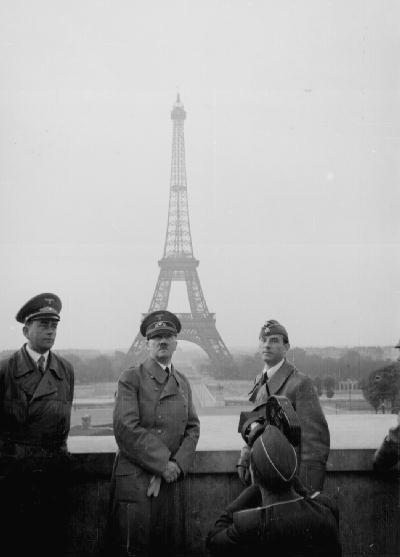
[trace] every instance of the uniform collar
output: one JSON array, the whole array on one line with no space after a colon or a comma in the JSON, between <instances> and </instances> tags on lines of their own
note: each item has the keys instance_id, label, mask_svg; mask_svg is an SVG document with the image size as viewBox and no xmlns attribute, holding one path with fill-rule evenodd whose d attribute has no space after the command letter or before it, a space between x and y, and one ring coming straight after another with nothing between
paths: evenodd
<instances>
[{"instance_id":1,"label":"uniform collar","mask_svg":"<svg viewBox=\"0 0 400 557\"><path fill-rule=\"evenodd\" d=\"M44 353L43 354L39 353L31 348L27 342L25 346L26 351L35 363L38 364L38 362L39 358L43 356L45 360L44 363L44 369L46 369L47 362L49 355L49 350Z\"/></svg>"},{"instance_id":2,"label":"uniform collar","mask_svg":"<svg viewBox=\"0 0 400 557\"><path fill-rule=\"evenodd\" d=\"M180 386L180 381L175 369L172 363L164 367L155 360L150 358L143 363L152 378L154 378L160 383L164 383L166 379L165 367L169 367L170 371L169 377L173 377Z\"/></svg>"},{"instance_id":3,"label":"uniform collar","mask_svg":"<svg viewBox=\"0 0 400 557\"><path fill-rule=\"evenodd\" d=\"M271 379L275 372L279 370L282 365L284 364L285 360L286 359L282 358L283 359L273 366L269 368L265 365L262 374L263 372L263 376L266 372L268 375L268 379Z\"/></svg>"},{"instance_id":4,"label":"uniform collar","mask_svg":"<svg viewBox=\"0 0 400 557\"><path fill-rule=\"evenodd\" d=\"M287 360L284 360L283 364L276 370L270 379L268 379L268 383L266 384L268 388L268 396L276 394L283 386L295 370L294 366L290 364ZM259 404L257 401L259 392L261 391L261 388L266 387L261 382L263 375L264 370L256 376L254 385L252 389L249 393L249 400L254 403Z\"/></svg>"},{"instance_id":5,"label":"uniform collar","mask_svg":"<svg viewBox=\"0 0 400 557\"><path fill-rule=\"evenodd\" d=\"M293 373L295 371L295 367L286 360L285 360L283 365L275 372L270 381L268 381L268 385L271 396L281 389L288 379Z\"/></svg>"},{"instance_id":6,"label":"uniform collar","mask_svg":"<svg viewBox=\"0 0 400 557\"><path fill-rule=\"evenodd\" d=\"M36 365L32 358L28 353L26 349L26 345L24 345L16 354L17 363L15 371L15 376L18 377L22 376L32 371L36 370ZM48 367L57 377L58 379L62 379L63 375L59 365L59 362L51 351L49 351L48 356L49 360Z\"/></svg>"},{"instance_id":7,"label":"uniform collar","mask_svg":"<svg viewBox=\"0 0 400 557\"><path fill-rule=\"evenodd\" d=\"M280 501L276 501L258 508L263 509L265 509L295 502L297 502L304 499L304 496L302 496L298 495L288 499ZM315 495L319 494L316 491Z\"/></svg>"},{"instance_id":8,"label":"uniform collar","mask_svg":"<svg viewBox=\"0 0 400 557\"><path fill-rule=\"evenodd\" d=\"M172 370L172 363L167 364L169 365L164 365L158 362L156 363L162 368L165 373L167 367L169 371L167 372L170 374Z\"/></svg>"}]
</instances>

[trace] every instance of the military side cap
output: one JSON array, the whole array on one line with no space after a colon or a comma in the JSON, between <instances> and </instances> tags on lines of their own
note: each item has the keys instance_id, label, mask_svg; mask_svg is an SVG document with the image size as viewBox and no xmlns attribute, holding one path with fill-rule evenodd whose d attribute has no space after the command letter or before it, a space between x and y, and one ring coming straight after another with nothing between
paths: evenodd
<instances>
[{"instance_id":1,"label":"military side cap","mask_svg":"<svg viewBox=\"0 0 400 557\"><path fill-rule=\"evenodd\" d=\"M261 329L260 334L264 336L269 336L278 334L283 335L285 342L289 342L288 334L286 329L276 320L271 319L265 322Z\"/></svg>"},{"instance_id":2,"label":"military side cap","mask_svg":"<svg viewBox=\"0 0 400 557\"><path fill-rule=\"evenodd\" d=\"M140 331L143 336L148 338L148 339L162 333L169 333L176 336L181 330L181 323L176 315L166 310L159 310L161 311L156 311L149 314L144 318L140 326Z\"/></svg>"},{"instance_id":3,"label":"military side cap","mask_svg":"<svg viewBox=\"0 0 400 557\"><path fill-rule=\"evenodd\" d=\"M34 297L24 304L22 308L18 312L16 316L17 321L24 324L30 320L45 319L51 319L57 321L61 320L59 314L62 307L61 299L56 295L51 293L43 293Z\"/></svg>"},{"instance_id":4,"label":"military side cap","mask_svg":"<svg viewBox=\"0 0 400 557\"><path fill-rule=\"evenodd\" d=\"M255 440L251 453L251 461L259 475L263 479L267 486L281 486L288 485L294 477L297 467L297 458L295 450L282 432L275 426L271 425L267 425L264 432Z\"/></svg>"}]
</instances>

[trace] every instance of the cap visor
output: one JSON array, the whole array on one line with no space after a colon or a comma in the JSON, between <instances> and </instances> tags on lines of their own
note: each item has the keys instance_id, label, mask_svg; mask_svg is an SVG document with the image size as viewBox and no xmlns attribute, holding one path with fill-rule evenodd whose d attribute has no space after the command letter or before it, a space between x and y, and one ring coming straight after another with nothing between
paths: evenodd
<instances>
[{"instance_id":1,"label":"cap visor","mask_svg":"<svg viewBox=\"0 0 400 557\"><path fill-rule=\"evenodd\" d=\"M173 329L169 328L160 328L150 332L147 334L147 338L149 339L162 334L168 334L174 336L178 335L177 334L177 331Z\"/></svg>"}]
</instances>

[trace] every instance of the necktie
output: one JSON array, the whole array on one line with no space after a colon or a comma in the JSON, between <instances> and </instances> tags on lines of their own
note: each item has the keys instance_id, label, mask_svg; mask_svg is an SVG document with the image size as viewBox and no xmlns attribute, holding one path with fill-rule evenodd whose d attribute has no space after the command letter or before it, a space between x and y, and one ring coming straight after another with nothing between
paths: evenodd
<instances>
[{"instance_id":1,"label":"necktie","mask_svg":"<svg viewBox=\"0 0 400 557\"><path fill-rule=\"evenodd\" d=\"M169 377L170 371L168 365L165 369L165 371L168 377Z\"/></svg>"},{"instance_id":2,"label":"necktie","mask_svg":"<svg viewBox=\"0 0 400 557\"><path fill-rule=\"evenodd\" d=\"M43 375L45 370L44 366L45 358L42 354L37 361L38 368L39 370L42 374Z\"/></svg>"},{"instance_id":3,"label":"necktie","mask_svg":"<svg viewBox=\"0 0 400 557\"><path fill-rule=\"evenodd\" d=\"M267 373L265 371L262 376L259 382L257 389L257 393L255 399L256 404L261 404L261 403L266 401L265 396L269 397L270 393L269 388L267 383L268 377ZM264 384L265 385L265 389L263 389Z\"/></svg>"}]
</instances>

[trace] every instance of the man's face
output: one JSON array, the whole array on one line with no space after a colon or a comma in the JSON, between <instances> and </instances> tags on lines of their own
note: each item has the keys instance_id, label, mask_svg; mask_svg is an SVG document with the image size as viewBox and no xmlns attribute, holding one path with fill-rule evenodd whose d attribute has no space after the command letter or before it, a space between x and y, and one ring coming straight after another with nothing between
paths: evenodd
<instances>
[{"instance_id":1,"label":"man's face","mask_svg":"<svg viewBox=\"0 0 400 557\"><path fill-rule=\"evenodd\" d=\"M53 346L56 336L58 321L49 319L40 319L38 320L33 320L24 326L23 331L24 336L28 339L29 347L39 353L45 353Z\"/></svg>"},{"instance_id":2,"label":"man's face","mask_svg":"<svg viewBox=\"0 0 400 557\"><path fill-rule=\"evenodd\" d=\"M263 360L268 367L272 367L282 360L285 356L290 346L289 344L284 342L283 335L277 334L268 336L261 334L259 338L259 350Z\"/></svg>"},{"instance_id":3,"label":"man's face","mask_svg":"<svg viewBox=\"0 0 400 557\"><path fill-rule=\"evenodd\" d=\"M150 357L154 359L158 362L164 365L168 365L171 361L172 356L177 346L177 337L169 333L163 332L147 340L147 345Z\"/></svg>"}]
</instances>

